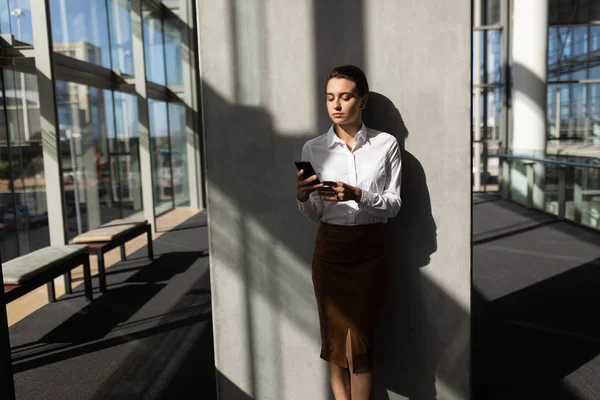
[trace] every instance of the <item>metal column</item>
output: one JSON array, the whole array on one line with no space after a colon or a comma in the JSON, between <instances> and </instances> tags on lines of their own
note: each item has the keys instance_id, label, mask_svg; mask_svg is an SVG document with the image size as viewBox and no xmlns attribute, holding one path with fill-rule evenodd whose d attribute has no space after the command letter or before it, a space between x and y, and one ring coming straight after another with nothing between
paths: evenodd
<instances>
[{"instance_id":1,"label":"metal column","mask_svg":"<svg viewBox=\"0 0 600 400\"><path fill-rule=\"evenodd\" d=\"M472 113L473 117L473 129L474 129L472 141L473 141L473 191L477 192L481 190L481 163L482 145L481 118L481 87L478 86L481 84L481 36L479 31L474 31L473 44L473 73L473 109ZM473 0L473 28L481 27L481 0Z\"/></svg>"},{"instance_id":2,"label":"metal column","mask_svg":"<svg viewBox=\"0 0 600 400\"><path fill-rule=\"evenodd\" d=\"M511 141L510 128L512 99L511 98L511 87L510 48L510 34L511 30L510 5L510 0L500 1L500 22L502 26L501 45L501 74L503 82L502 90L501 129L500 136L501 144L499 149L501 152L508 153L509 148ZM510 160L502 160L501 192L504 199L510 199L510 193L511 189L510 180Z\"/></svg>"}]
</instances>

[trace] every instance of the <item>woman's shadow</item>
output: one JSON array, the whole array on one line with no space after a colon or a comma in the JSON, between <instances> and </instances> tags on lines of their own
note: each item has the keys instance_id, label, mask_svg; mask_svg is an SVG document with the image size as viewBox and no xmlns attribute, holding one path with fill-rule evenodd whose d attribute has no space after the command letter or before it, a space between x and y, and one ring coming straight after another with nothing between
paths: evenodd
<instances>
[{"instance_id":1,"label":"woman's shadow","mask_svg":"<svg viewBox=\"0 0 600 400\"><path fill-rule=\"evenodd\" d=\"M429 264L431 255L437 251L436 225L432 214L431 203L424 170L420 162L405 148L404 143L408 136L408 131L398 110L388 98L378 93L370 92L368 104L363 114L363 120L368 127L395 135L401 147L402 163L401 210L396 217L389 220L387 225L388 255L390 270L387 297L380 316L376 334L374 351L375 373L375 399L389 399L392 392L414 400L436 400L435 380L437 335L427 310L420 268Z\"/></svg>"}]
</instances>

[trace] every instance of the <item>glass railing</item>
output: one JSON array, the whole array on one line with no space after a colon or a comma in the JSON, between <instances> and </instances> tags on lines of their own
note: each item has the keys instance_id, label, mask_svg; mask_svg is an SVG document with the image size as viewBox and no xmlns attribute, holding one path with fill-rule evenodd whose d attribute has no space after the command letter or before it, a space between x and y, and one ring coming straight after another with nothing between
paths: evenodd
<instances>
[{"instance_id":1,"label":"glass railing","mask_svg":"<svg viewBox=\"0 0 600 400\"><path fill-rule=\"evenodd\" d=\"M532 152L529 154L509 152L505 152L498 155L500 162L499 189L503 197L531 208L537 209L586 226L600 230L600 158L591 157L546 155Z\"/></svg>"}]
</instances>

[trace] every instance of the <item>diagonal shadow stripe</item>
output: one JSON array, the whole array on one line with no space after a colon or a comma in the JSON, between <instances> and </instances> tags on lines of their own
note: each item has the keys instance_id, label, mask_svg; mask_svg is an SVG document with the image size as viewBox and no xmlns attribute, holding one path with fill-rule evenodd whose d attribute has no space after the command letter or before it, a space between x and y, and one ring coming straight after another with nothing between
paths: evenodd
<instances>
[{"instance_id":1,"label":"diagonal shadow stripe","mask_svg":"<svg viewBox=\"0 0 600 400\"><path fill-rule=\"evenodd\" d=\"M27 370L62 361L71 358L91 353L156 335L202 322L210 321L212 313L208 312L207 313L189 318L168 323L136 332L122 335L103 340L96 341L74 346L70 344L63 347L53 348L50 353L28 361L13 361L13 369L14 373L22 372Z\"/></svg>"},{"instance_id":2,"label":"diagonal shadow stripe","mask_svg":"<svg viewBox=\"0 0 600 400\"><path fill-rule=\"evenodd\" d=\"M473 245L478 245L487 243L491 242L526 232L541 228L542 227L554 224L560 221L557 219L555 220L551 220L543 222L533 225L514 230L488 237L473 240Z\"/></svg>"}]
</instances>

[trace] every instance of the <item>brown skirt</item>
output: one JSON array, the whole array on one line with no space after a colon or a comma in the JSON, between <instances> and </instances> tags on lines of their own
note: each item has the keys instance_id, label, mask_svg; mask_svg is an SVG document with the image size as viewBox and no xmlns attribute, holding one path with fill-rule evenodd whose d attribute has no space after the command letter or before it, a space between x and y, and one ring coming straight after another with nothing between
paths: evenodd
<instances>
[{"instance_id":1,"label":"brown skirt","mask_svg":"<svg viewBox=\"0 0 600 400\"><path fill-rule=\"evenodd\" d=\"M342 368L349 368L346 353L346 340L349 329L354 374L372 371L372 353L374 332L377 320L385 295L387 269L385 259L384 224L376 224L353 226L343 226L321 223L318 232L312 266L313 283L318 307L322 345L320 357Z\"/></svg>"}]
</instances>

